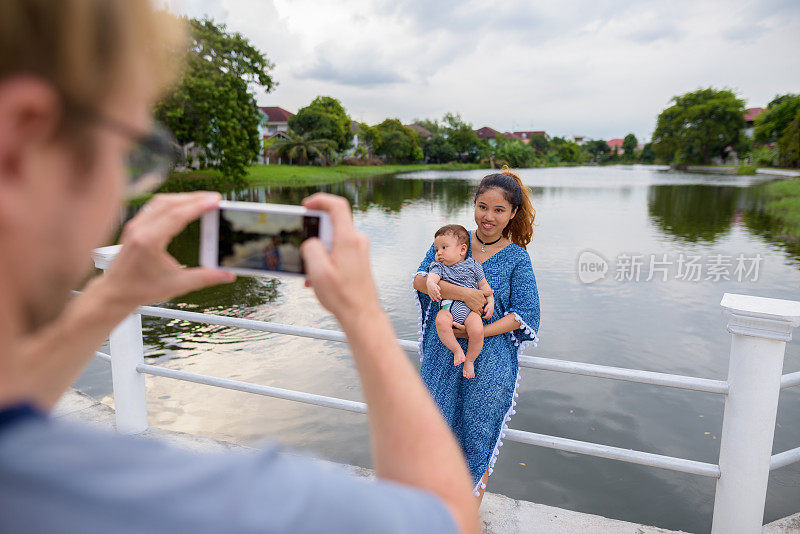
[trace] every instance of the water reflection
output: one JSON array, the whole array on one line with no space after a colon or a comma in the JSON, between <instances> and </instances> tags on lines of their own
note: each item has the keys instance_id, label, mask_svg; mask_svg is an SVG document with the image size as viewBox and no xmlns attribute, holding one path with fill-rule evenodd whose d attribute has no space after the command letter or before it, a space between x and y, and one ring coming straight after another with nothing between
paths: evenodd
<instances>
[{"instance_id":1,"label":"water reflection","mask_svg":"<svg viewBox=\"0 0 800 534\"><path fill-rule=\"evenodd\" d=\"M472 200L474 184L468 180L458 179L426 180L416 179L394 179L383 177L377 177L322 186L306 187L282 187L270 186L246 189L229 193L227 199L241 201L298 204L307 196L315 192L322 191L342 196L349 200L355 211L366 212L373 208L379 208L386 213L399 213L408 203L419 200L432 202L447 215L453 214Z\"/></svg>"},{"instance_id":2,"label":"water reflection","mask_svg":"<svg viewBox=\"0 0 800 534\"><path fill-rule=\"evenodd\" d=\"M767 184L759 184L748 189L748 193L749 201L747 210L744 214L744 220L748 228L755 234L785 250L792 258L794 264L800 269L800 241L795 240L782 235L780 231L781 224L763 211L766 200L764 189Z\"/></svg>"},{"instance_id":3,"label":"water reflection","mask_svg":"<svg viewBox=\"0 0 800 534\"><path fill-rule=\"evenodd\" d=\"M651 221L657 225L664 233L689 243L712 243L730 230L740 200L746 197L744 188L728 186L694 185L660 185L650 187L648 193L648 209Z\"/></svg>"}]
</instances>

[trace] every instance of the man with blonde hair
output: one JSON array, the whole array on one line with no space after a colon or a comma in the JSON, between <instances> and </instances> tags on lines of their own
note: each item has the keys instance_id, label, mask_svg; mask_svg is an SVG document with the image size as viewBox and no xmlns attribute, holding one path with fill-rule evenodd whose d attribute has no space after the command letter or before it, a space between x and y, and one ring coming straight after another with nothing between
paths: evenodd
<instances>
[{"instance_id":1,"label":"man with blonde hair","mask_svg":"<svg viewBox=\"0 0 800 534\"><path fill-rule=\"evenodd\" d=\"M172 78L176 64L169 51L180 48L180 34L171 18L154 12L145 0L4 0L0 5L0 374L0 532L426 532L477 532L477 511L466 466L456 442L409 361L394 340L396 335L380 306L369 265L367 239L354 229L347 201L324 193L308 197L305 206L329 211L335 230L330 254L315 238L302 244L309 282L322 305L336 316L348 338L369 409L368 415L377 482L370 482L269 447L252 454L194 455L153 441L127 437L50 419L47 413L116 324L139 305L168 299L189 291L233 280L227 272L202 268L182 268L166 251L167 243L190 222L219 203L218 193L158 195L123 229L123 249L107 273L86 283L80 296L71 299L70 292L87 275L88 251L109 239L125 188L139 192L162 179L171 155L170 143L153 128L149 109ZM133 152L137 157L136 174L125 163Z\"/></svg>"}]
</instances>

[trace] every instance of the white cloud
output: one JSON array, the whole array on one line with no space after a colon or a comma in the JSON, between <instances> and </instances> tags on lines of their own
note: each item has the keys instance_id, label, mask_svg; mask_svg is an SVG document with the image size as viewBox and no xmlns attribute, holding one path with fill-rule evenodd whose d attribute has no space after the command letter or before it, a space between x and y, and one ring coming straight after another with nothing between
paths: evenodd
<instances>
[{"instance_id":1,"label":"white cloud","mask_svg":"<svg viewBox=\"0 0 800 534\"><path fill-rule=\"evenodd\" d=\"M407 121L417 117L440 117L445 111L457 111L476 126L489 125L499 130L542 129L557 135L582 134L598 138L622 137L631 130L642 140L650 137L656 117L674 95L708 85L734 88L751 106L764 105L777 93L800 91L800 4L794 0L678 1L668 2L621 0L612 3L583 0L554 3L508 0L501 3L447 0L346 0L322 2L318 0L169 0L169 9L192 16L208 15L249 37L277 65L274 74L280 85L272 94L256 96L263 105L277 105L295 111L321 93L339 98L354 118L374 123L391 116Z\"/></svg>"}]
</instances>

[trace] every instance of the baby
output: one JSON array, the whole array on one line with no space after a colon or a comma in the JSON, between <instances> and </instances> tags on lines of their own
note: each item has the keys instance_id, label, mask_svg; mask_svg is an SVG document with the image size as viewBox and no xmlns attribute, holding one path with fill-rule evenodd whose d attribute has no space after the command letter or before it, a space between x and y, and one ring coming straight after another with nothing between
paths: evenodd
<instances>
[{"instance_id":1,"label":"baby","mask_svg":"<svg viewBox=\"0 0 800 534\"><path fill-rule=\"evenodd\" d=\"M438 283L442 280L464 287L486 290L491 289L485 277L481 263L466 256L469 245L469 234L462 225L446 225L435 232L434 246L436 251L435 260L430 266L426 281L428 295L435 301L441 301L441 308L436 317L436 329L441 342L454 353L454 366L464 363L463 375L466 379L475 377L474 364L483 346L483 338L484 326L480 315L472 310L462 301L441 300L441 293ZM452 330L454 322L465 325L468 336L468 347L466 357ZM494 310L494 297L489 295L483 317L487 319L492 317Z\"/></svg>"}]
</instances>

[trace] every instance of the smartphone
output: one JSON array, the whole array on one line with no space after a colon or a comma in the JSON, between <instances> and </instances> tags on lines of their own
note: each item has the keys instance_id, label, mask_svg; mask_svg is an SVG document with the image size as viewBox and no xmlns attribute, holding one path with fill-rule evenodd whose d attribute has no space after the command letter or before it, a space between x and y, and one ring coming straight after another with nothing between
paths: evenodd
<instances>
[{"instance_id":1,"label":"smartphone","mask_svg":"<svg viewBox=\"0 0 800 534\"><path fill-rule=\"evenodd\" d=\"M201 219L200 266L218 268L242 275L278 275L305 276L305 266L300 253L300 243L311 237L319 238L326 248L330 250L333 232L329 216L326 212L307 209L301 206L227 201L221 201L218 208L204 214Z\"/></svg>"}]
</instances>

